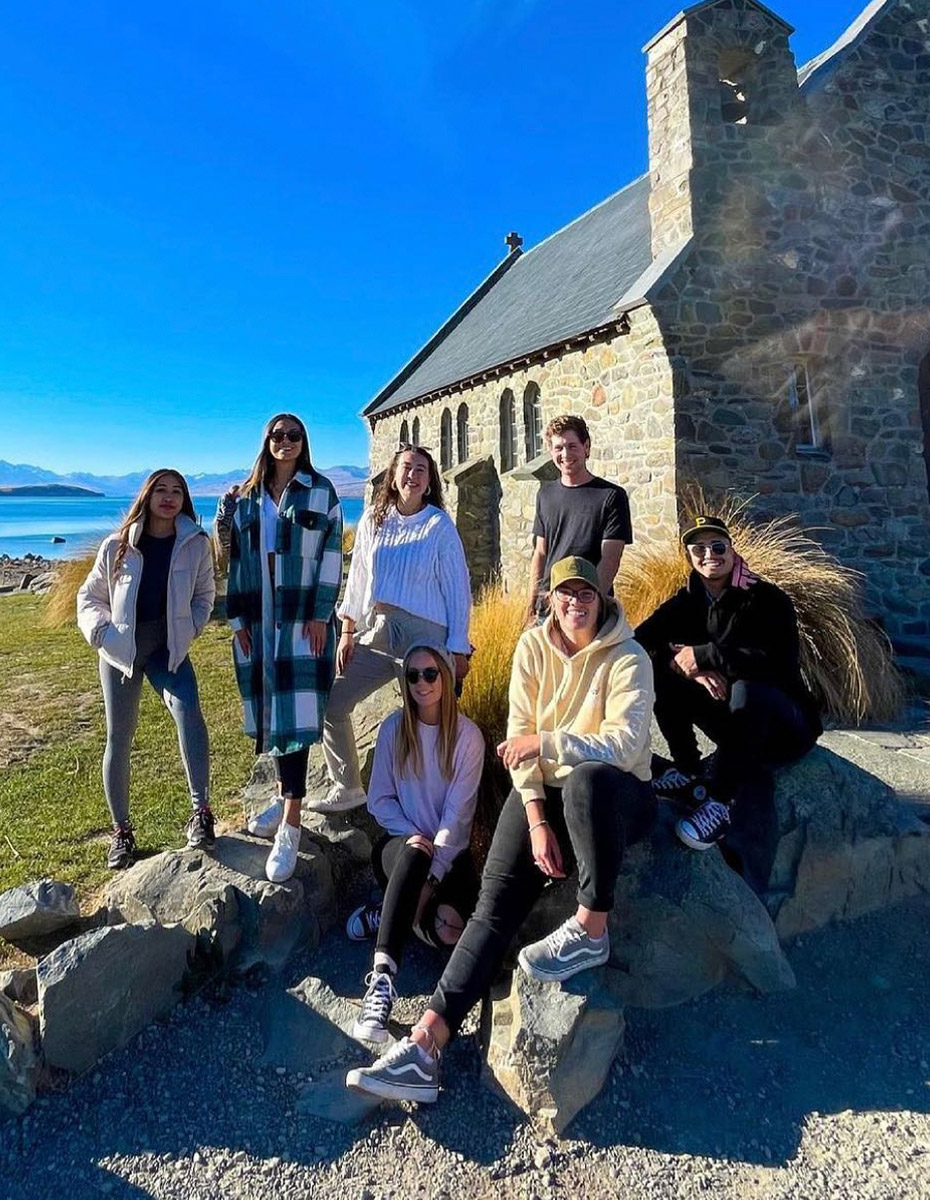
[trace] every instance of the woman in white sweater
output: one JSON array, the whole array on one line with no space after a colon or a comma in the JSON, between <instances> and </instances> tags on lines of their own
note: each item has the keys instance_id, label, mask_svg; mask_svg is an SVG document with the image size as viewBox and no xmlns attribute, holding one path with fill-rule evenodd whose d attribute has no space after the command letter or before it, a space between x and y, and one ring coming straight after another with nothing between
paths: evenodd
<instances>
[{"instance_id":1,"label":"woman in white sweater","mask_svg":"<svg viewBox=\"0 0 930 1200\"><path fill-rule=\"evenodd\" d=\"M356 704L398 675L399 664L411 646L423 642L441 646L453 657L457 681L467 674L470 649L468 634L471 606L470 581L462 543L454 522L444 510L440 477L435 461L424 448L404 446L394 453L373 502L359 523L344 597L336 612L343 622L336 657L337 676L328 699L323 728L323 750L331 787L325 798L306 802L309 808L328 814L365 805L351 716Z\"/></svg>"},{"instance_id":2,"label":"woman in white sweater","mask_svg":"<svg viewBox=\"0 0 930 1200\"><path fill-rule=\"evenodd\" d=\"M404 660L404 705L383 722L377 739L367 807L387 835L374 848L373 869L384 891L383 902L360 906L347 921L347 935L355 941L375 937L374 967L366 979L367 989L353 1035L375 1043L388 1040L388 1021L396 995L394 984L404 946L412 930L434 947L456 943L477 899L478 881L468 848L484 757L484 740L476 724L458 712L454 688L454 661L442 647L425 645L411 648Z\"/></svg>"}]
</instances>

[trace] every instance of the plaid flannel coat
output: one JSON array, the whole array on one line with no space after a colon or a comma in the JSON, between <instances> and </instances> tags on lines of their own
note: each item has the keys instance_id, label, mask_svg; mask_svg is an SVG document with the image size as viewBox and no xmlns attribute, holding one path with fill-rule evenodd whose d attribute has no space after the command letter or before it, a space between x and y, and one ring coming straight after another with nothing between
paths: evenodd
<instances>
[{"instance_id":1,"label":"plaid flannel coat","mask_svg":"<svg viewBox=\"0 0 930 1200\"><path fill-rule=\"evenodd\" d=\"M251 656L245 656L234 638L233 649L237 682L243 700L245 732L256 740L258 751L282 756L320 741L324 711L334 672L335 640L334 610L342 579L342 510L333 485L326 477L315 471L296 474L281 496L274 538L274 587L262 557L262 492L253 492L238 500L231 527L227 613L232 630L248 629L251 636ZM322 620L329 624L324 655L315 658L303 633L304 621Z\"/></svg>"}]
</instances>

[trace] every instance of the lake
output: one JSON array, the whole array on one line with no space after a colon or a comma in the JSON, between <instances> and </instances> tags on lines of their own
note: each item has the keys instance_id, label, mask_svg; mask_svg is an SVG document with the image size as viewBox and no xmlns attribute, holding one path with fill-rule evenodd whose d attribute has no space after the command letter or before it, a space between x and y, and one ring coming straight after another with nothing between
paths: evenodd
<instances>
[{"instance_id":1,"label":"lake","mask_svg":"<svg viewBox=\"0 0 930 1200\"><path fill-rule=\"evenodd\" d=\"M14 558L30 553L53 559L76 557L85 551L95 549L106 534L116 529L134 497L36 497L0 496L0 555L7 554ZM217 497L194 496L194 506L206 529L211 530ZM359 497L342 499L344 518L347 524L354 525L360 519L363 503ZM56 536L65 537L65 543L54 544L51 539Z\"/></svg>"}]
</instances>

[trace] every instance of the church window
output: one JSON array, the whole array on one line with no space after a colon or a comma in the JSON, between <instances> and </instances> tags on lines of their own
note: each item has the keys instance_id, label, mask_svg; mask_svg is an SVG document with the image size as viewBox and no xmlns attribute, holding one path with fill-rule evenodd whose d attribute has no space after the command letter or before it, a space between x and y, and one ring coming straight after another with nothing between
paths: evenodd
<instances>
[{"instance_id":1,"label":"church window","mask_svg":"<svg viewBox=\"0 0 930 1200\"><path fill-rule=\"evenodd\" d=\"M795 448L802 451L807 450L820 449L822 444L816 412L812 399L809 376L806 363L794 363L789 373L788 386L788 399L792 411L795 437Z\"/></svg>"},{"instance_id":2,"label":"church window","mask_svg":"<svg viewBox=\"0 0 930 1200\"><path fill-rule=\"evenodd\" d=\"M420 445L420 421L419 417L415 417L413 421L412 430L412 443L415 447Z\"/></svg>"},{"instance_id":3,"label":"church window","mask_svg":"<svg viewBox=\"0 0 930 1200\"><path fill-rule=\"evenodd\" d=\"M503 391L500 402L500 468L502 472L511 471L516 465L517 441L516 406L513 391L508 388Z\"/></svg>"},{"instance_id":4,"label":"church window","mask_svg":"<svg viewBox=\"0 0 930 1200\"><path fill-rule=\"evenodd\" d=\"M722 117L725 124L746 125L750 123L751 111L751 74L755 61L754 55L749 51L739 47L721 52L719 64L719 91Z\"/></svg>"},{"instance_id":5,"label":"church window","mask_svg":"<svg viewBox=\"0 0 930 1200\"><path fill-rule=\"evenodd\" d=\"M409 444L409 427L406 419L402 421L400 428L399 441L399 446L404 446Z\"/></svg>"},{"instance_id":6,"label":"church window","mask_svg":"<svg viewBox=\"0 0 930 1200\"><path fill-rule=\"evenodd\" d=\"M469 456L469 412L467 404L463 402L458 408L456 421L457 439L457 455L459 464L465 462Z\"/></svg>"},{"instance_id":7,"label":"church window","mask_svg":"<svg viewBox=\"0 0 930 1200\"><path fill-rule=\"evenodd\" d=\"M440 439L440 465L442 470L448 470L453 464L452 446L452 418L450 409L445 407L441 416Z\"/></svg>"},{"instance_id":8,"label":"church window","mask_svg":"<svg viewBox=\"0 0 930 1200\"><path fill-rule=\"evenodd\" d=\"M529 382L526 387L523 398L523 415L524 437L527 463L531 461L540 455L543 450L543 429L540 390L536 382Z\"/></svg>"}]
</instances>

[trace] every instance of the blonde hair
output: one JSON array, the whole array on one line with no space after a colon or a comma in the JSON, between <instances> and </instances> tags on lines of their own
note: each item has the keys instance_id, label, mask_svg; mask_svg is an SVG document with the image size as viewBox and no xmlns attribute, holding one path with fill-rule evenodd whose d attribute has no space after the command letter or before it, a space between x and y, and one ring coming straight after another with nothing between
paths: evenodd
<instances>
[{"instance_id":1,"label":"blonde hair","mask_svg":"<svg viewBox=\"0 0 930 1200\"><path fill-rule=\"evenodd\" d=\"M429 654L438 670L443 685L440 706L438 745L438 755L441 774L447 780L451 780L454 772L454 757L457 739L458 709L455 691L455 680L447 662L430 648L423 646L413 646L404 658L405 670L413 654L419 651ZM419 722L418 707L405 678L403 701L402 718L398 726L395 751L398 775L403 775L409 765L412 776L420 776L423 766L418 731Z\"/></svg>"},{"instance_id":2,"label":"blonde hair","mask_svg":"<svg viewBox=\"0 0 930 1200\"><path fill-rule=\"evenodd\" d=\"M118 546L113 565L114 576L118 573L126 553L131 528L141 517L144 529L148 527L150 499L159 480L168 474L178 478L183 493L182 512L195 521L197 520L188 485L184 476L178 471L172 468L164 468L152 472L144 482L137 496L126 515L118 530Z\"/></svg>"}]
</instances>

